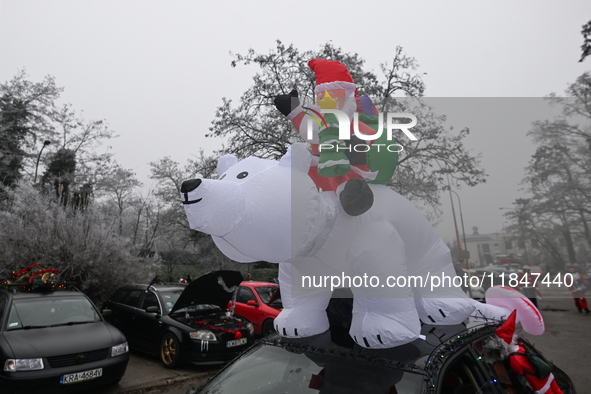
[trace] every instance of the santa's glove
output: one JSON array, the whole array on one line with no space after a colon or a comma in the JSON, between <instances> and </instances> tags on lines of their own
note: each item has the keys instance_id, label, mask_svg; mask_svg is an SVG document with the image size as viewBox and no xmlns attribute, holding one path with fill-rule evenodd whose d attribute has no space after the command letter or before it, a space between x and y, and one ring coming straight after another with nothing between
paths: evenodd
<instances>
[{"instance_id":1,"label":"santa's glove","mask_svg":"<svg viewBox=\"0 0 591 394\"><path fill-rule=\"evenodd\" d=\"M339 197L342 207L347 214L351 216L357 216L363 214L372 207L374 199L373 193L366 181L359 178L353 178L346 182L345 186Z\"/></svg>"},{"instance_id":2,"label":"santa's glove","mask_svg":"<svg viewBox=\"0 0 591 394\"><path fill-rule=\"evenodd\" d=\"M300 105L298 95L298 91L294 88L289 94L285 95L279 95L275 97L274 102L277 109L285 116L289 115L292 111Z\"/></svg>"}]
</instances>

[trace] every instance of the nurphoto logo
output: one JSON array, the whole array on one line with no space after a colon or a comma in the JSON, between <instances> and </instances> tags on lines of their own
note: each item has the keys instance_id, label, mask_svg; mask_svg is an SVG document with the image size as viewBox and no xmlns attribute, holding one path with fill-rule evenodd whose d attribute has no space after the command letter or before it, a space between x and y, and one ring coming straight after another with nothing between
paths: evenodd
<instances>
[{"instance_id":1,"label":"nurphoto logo","mask_svg":"<svg viewBox=\"0 0 591 394\"><path fill-rule=\"evenodd\" d=\"M350 128L351 122L346 113L337 109L320 109L320 112L310 108L306 108L319 116L317 117L308 112L309 117L307 123L307 140L313 140L313 119L317 122L320 128L328 128L335 125L328 125L322 115L327 114L333 114L338 122L338 127L339 131L338 136L339 140L343 141L351 138ZM419 140L408 130L417 124L417 117L411 113L394 113L388 112L386 115L386 137L388 141L393 141L393 130L400 130L412 141ZM320 142L319 147L319 151L330 149L336 149L336 151L343 151L368 152L371 146L379 151L381 147L391 152L399 152L403 150L403 146L397 143L385 144L379 143L355 144L344 146L333 141ZM378 113L378 126L377 131L373 134L365 134L360 131L359 126L359 115L356 111L353 115L353 135L362 140L369 141L374 141L381 137L384 131L384 113ZM410 123L397 123L395 119L410 119Z\"/></svg>"}]
</instances>

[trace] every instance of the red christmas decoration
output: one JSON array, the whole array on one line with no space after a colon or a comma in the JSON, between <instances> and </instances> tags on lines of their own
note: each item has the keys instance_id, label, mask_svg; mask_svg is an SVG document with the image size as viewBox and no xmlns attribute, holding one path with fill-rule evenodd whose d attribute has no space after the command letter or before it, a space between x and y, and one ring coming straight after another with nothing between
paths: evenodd
<instances>
[{"instance_id":1,"label":"red christmas decoration","mask_svg":"<svg viewBox=\"0 0 591 394\"><path fill-rule=\"evenodd\" d=\"M230 330L222 328L215 327L205 323L201 321L195 321L194 324L200 325L206 327L211 330L215 332L222 332L229 333L234 335L235 339L239 339L243 336L242 335L240 331L242 323L241 321L238 321L238 329L235 331Z\"/></svg>"}]
</instances>

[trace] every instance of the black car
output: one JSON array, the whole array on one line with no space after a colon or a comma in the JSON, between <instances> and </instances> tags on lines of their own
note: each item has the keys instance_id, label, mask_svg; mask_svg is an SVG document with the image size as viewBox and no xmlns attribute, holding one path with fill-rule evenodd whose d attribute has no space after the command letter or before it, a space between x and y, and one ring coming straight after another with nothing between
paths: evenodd
<instances>
[{"instance_id":1,"label":"black car","mask_svg":"<svg viewBox=\"0 0 591 394\"><path fill-rule=\"evenodd\" d=\"M355 344L348 334L347 323L339 323L333 311L342 316L347 307L334 306L347 301L332 299L329 308L330 331L313 337L297 339L280 338L276 333L264 339L224 368L196 391L190 388L187 393L231 394L236 393L342 393L435 394L468 393L473 394L534 393L523 378L512 371L507 360L501 357L494 331L500 324L481 324L470 327L464 325L450 326L422 326L422 338L405 345L389 349L374 350L362 348ZM550 363L556 380L564 394L572 394L576 391L571 381L565 373Z\"/></svg>"},{"instance_id":2,"label":"black car","mask_svg":"<svg viewBox=\"0 0 591 394\"><path fill-rule=\"evenodd\" d=\"M76 290L63 290L51 292L37 292L19 291L0 290L0 359L2 366L0 374L0 392L46 393L54 391L65 392L75 391L83 392L89 388L118 382L125 372L129 358L127 342L123 334L116 328L104 321L98 310L84 294Z\"/></svg>"},{"instance_id":3,"label":"black car","mask_svg":"<svg viewBox=\"0 0 591 394\"><path fill-rule=\"evenodd\" d=\"M131 348L159 356L164 366L168 368L174 368L181 362L188 362L198 364L222 364L234 358L254 342L254 330L252 324L225 311L242 279L241 273L233 271L216 271L201 277L188 284L162 283L126 285L118 289L103 306L103 310L112 310L110 321L125 334Z\"/></svg>"}]
</instances>

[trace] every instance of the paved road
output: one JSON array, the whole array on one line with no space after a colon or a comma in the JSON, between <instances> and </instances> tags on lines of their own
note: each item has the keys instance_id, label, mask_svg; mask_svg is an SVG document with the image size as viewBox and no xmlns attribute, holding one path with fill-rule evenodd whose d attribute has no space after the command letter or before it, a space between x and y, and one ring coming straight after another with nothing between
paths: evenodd
<instances>
[{"instance_id":1,"label":"paved road","mask_svg":"<svg viewBox=\"0 0 591 394\"><path fill-rule=\"evenodd\" d=\"M526 335L546 357L550 359L570 376L580 394L591 393L591 315L579 314L567 289L555 287L548 289L541 289L544 299L539 302L539 307L545 320L546 328L544 335L538 337ZM110 388L95 391L88 394L128 394L151 393L184 394L190 386L197 387L215 373L220 367L200 367L187 365L175 370L170 370L163 368L155 357L132 353L126 374L118 385Z\"/></svg>"},{"instance_id":2,"label":"paved road","mask_svg":"<svg viewBox=\"0 0 591 394\"><path fill-rule=\"evenodd\" d=\"M591 393L591 316L584 313L580 314L575 307L573 299L568 289L555 287L548 289L544 287L541 291L544 299L539 302L538 306L544 318L546 330L542 336L525 335L542 353L570 376L580 394Z\"/></svg>"},{"instance_id":3,"label":"paved road","mask_svg":"<svg viewBox=\"0 0 591 394\"><path fill-rule=\"evenodd\" d=\"M152 393L159 393L169 389L195 385L199 386L219 370L220 366L202 366L186 365L174 370L164 368L156 357L147 355L140 353L132 352L128 366L125 374L121 381L115 386L88 391L86 394L129 394Z\"/></svg>"}]
</instances>

